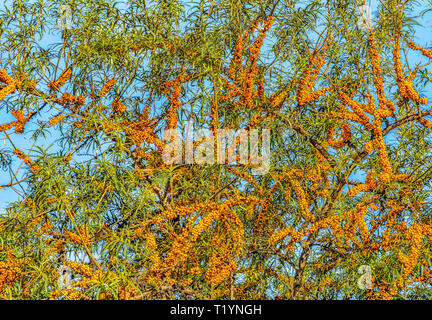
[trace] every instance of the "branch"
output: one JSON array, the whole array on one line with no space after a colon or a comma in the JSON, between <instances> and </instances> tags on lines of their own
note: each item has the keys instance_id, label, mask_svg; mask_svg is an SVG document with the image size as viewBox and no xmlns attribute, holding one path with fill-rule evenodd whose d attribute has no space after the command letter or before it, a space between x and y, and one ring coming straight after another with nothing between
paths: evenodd
<instances>
[{"instance_id":1,"label":"branch","mask_svg":"<svg viewBox=\"0 0 432 320\"><path fill-rule=\"evenodd\" d=\"M333 160L331 156L324 147L301 126L294 123L293 122L292 126L295 131L299 133L307 139L313 146L328 162L332 168L334 168L336 164L334 160Z\"/></svg>"},{"instance_id":2,"label":"branch","mask_svg":"<svg viewBox=\"0 0 432 320\"><path fill-rule=\"evenodd\" d=\"M384 136L392 130L400 126L405 123L415 120L419 120L421 118L432 114L432 110L428 110L430 111L421 111L418 113L412 114L403 118L388 126L383 130L383 136Z\"/></svg>"}]
</instances>

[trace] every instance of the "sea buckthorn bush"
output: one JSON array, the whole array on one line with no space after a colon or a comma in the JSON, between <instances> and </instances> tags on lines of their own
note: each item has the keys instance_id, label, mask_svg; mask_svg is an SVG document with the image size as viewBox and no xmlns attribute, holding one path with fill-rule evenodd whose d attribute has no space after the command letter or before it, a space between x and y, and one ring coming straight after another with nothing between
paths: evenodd
<instances>
[{"instance_id":1,"label":"sea buckthorn bush","mask_svg":"<svg viewBox=\"0 0 432 320\"><path fill-rule=\"evenodd\" d=\"M432 5L408 0L382 0L378 6L377 14L369 28L357 25L359 0L230 1L107 1L95 0L6 1L0 11L0 139L5 142L0 149L0 204L0 299L411 299L430 298L432 224L430 195L431 169L431 109L430 98L432 50L427 47L431 39L420 37L416 19L425 24ZM218 163L167 163L162 156L168 143L163 137L164 130L186 131L186 123L209 130L215 137L220 129L270 131L270 169L263 174L254 174L252 156L246 164ZM71 7L71 27L61 29L58 24L60 4ZM359 286L361 265L371 269L370 287ZM242 140L238 137L230 151L237 151ZM204 139L195 139L192 144L199 147Z\"/></svg>"}]
</instances>

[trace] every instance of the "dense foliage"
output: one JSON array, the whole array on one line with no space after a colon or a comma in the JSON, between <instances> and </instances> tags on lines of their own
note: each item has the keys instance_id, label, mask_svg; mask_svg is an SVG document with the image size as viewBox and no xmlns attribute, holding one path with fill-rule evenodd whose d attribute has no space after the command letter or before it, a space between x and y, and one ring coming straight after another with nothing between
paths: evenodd
<instances>
[{"instance_id":1,"label":"dense foliage","mask_svg":"<svg viewBox=\"0 0 432 320\"><path fill-rule=\"evenodd\" d=\"M430 297L432 217L429 195L431 178L431 110L427 95L431 82L432 51L425 48L429 39L416 39L419 6L425 16L432 4L407 0L384 0L379 3L377 16L369 28L358 27L360 0L279 0L151 1L132 0L116 3L108 0L12 1L6 1L1 13L0 135L5 144L0 148L1 187L15 190L19 198L0 214L0 299L414 299ZM270 130L270 169L262 174L253 174L257 165L250 158L246 164L218 163L167 163L162 156L168 141L163 139L164 130L175 129L184 134L188 123L217 135L219 129ZM69 7L71 27L57 25L68 11L58 11L61 5ZM365 269L371 272L369 283L358 282ZM198 147L204 139L194 139L193 146ZM234 152L240 147L240 139L235 139Z\"/></svg>"}]
</instances>

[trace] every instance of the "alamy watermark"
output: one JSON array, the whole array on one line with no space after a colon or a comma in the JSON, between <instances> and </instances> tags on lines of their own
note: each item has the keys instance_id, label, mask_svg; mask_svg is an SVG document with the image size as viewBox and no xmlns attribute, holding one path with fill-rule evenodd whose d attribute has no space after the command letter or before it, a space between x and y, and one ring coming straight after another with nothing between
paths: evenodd
<instances>
[{"instance_id":1,"label":"alamy watermark","mask_svg":"<svg viewBox=\"0 0 432 320\"><path fill-rule=\"evenodd\" d=\"M179 129L166 129L163 134L163 139L167 144L164 149L162 155L164 163L169 164L213 164L244 165L252 165L252 175L264 175L269 171L270 165L270 129L259 130L255 129L249 130L241 129L237 130L231 129L217 129L215 133L208 129L203 129L193 130L193 121L187 121L183 136Z\"/></svg>"},{"instance_id":2,"label":"alamy watermark","mask_svg":"<svg viewBox=\"0 0 432 320\"><path fill-rule=\"evenodd\" d=\"M361 30L365 30L373 28L372 27L372 22L373 18L376 18L377 12L377 0L371 0L367 1L368 0L364 1L364 5L359 6L358 8L358 12L359 16L357 21L357 25Z\"/></svg>"},{"instance_id":3,"label":"alamy watermark","mask_svg":"<svg viewBox=\"0 0 432 320\"><path fill-rule=\"evenodd\" d=\"M63 265L61 266L60 266L58 270L60 274L60 276L58 280L58 286L60 290L69 289L73 288L72 287L72 271L70 267Z\"/></svg>"},{"instance_id":4,"label":"alamy watermark","mask_svg":"<svg viewBox=\"0 0 432 320\"><path fill-rule=\"evenodd\" d=\"M358 269L358 273L361 274L357 282L359 288L363 290L368 290L372 289L372 270L370 266L366 265L361 265Z\"/></svg>"},{"instance_id":5,"label":"alamy watermark","mask_svg":"<svg viewBox=\"0 0 432 320\"><path fill-rule=\"evenodd\" d=\"M58 11L58 12L59 17L57 21L57 26L63 31L72 29L72 10L70 6L68 5L60 5Z\"/></svg>"},{"instance_id":6,"label":"alamy watermark","mask_svg":"<svg viewBox=\"0 0 432 320\"><path fill-rule=\"evenodd\" d=\"M366 4L368 1L366 0L364 5L358 6L358 13L359 15L357 21L357 25L360 29L364 30L372 28L372 17L371 15L372 11L372 7L376 7L375 0L370 0L368 4ZM70 6L61 4L58 9L58 15L59 17L57 21L57 26L63 31L72 29L72 10ZM130 27L139 27L139 25L129 26Z\"/></svg>"}]
</instances>

